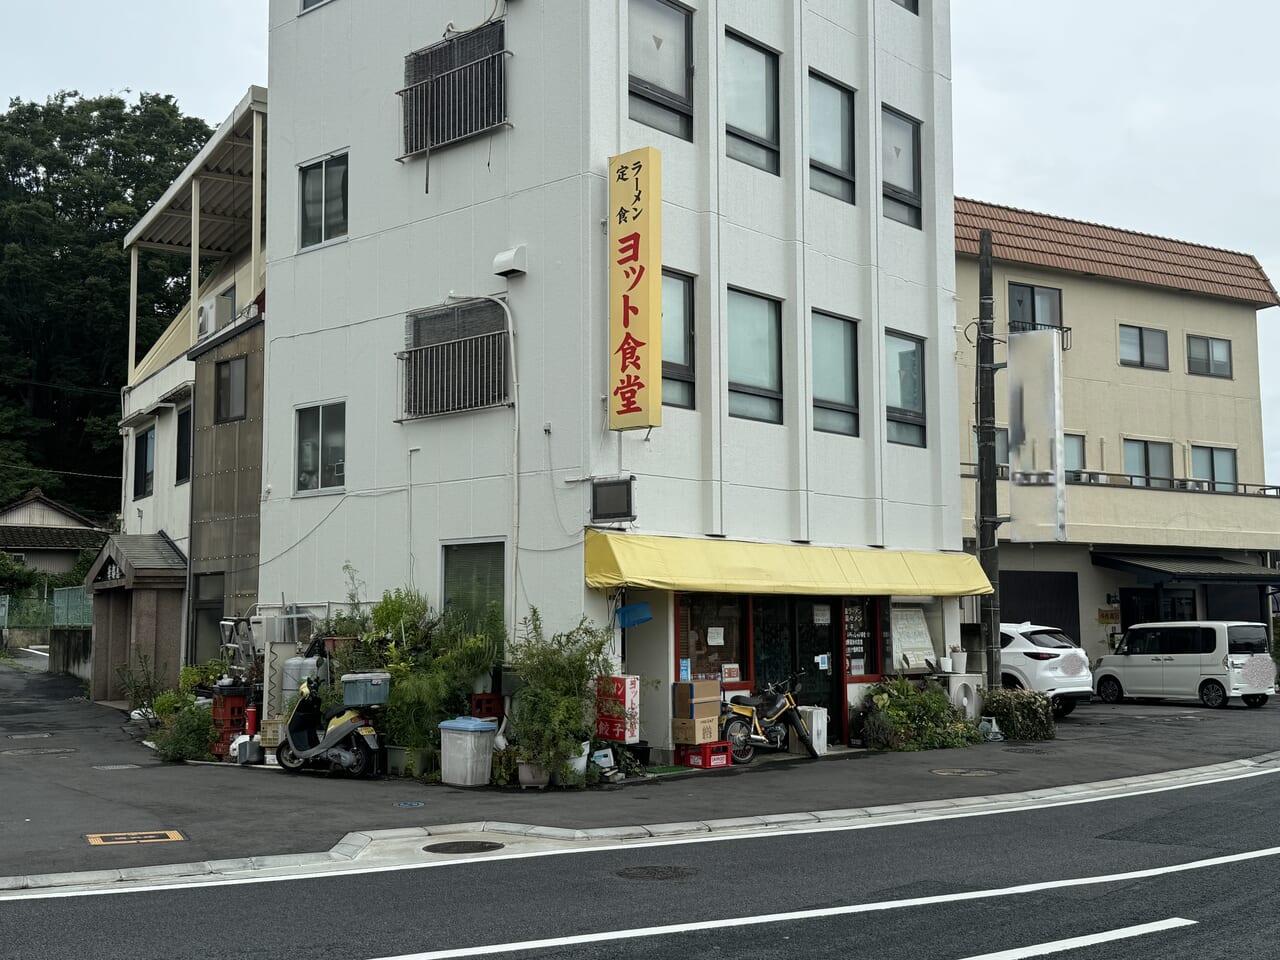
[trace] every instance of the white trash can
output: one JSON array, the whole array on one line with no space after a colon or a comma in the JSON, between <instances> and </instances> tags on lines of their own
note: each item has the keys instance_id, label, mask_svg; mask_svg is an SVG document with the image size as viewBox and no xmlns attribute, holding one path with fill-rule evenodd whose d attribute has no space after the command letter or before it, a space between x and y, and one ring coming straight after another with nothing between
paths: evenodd
<instances>
[{"instance_id":1,"label":"white trash can","mask_svg":"<svg viewBox=\"0 0 1280 960\"><path fill-rule=\"evenodd\" d=\"M798 706L798 711L810 733L815 751L820 755L824 755L827 751L827 720L828 716L826 708L814 706ZM794 730L789 735L789 753L797 755L807 756L807 750Z\"/></svg>"},{"instance_id":2,"label":"white trash can","mask_svg":"<svg viewBox=\"0 0 1280 960\"><path fill-rule=\"evenodd\" d=\"M492 756L497 725L494 721L471 717L459 717L438 723L441 734L441 778L443 783L458 786L483 786L489 783L491 776Z\"/></svg>"}]
</instances>

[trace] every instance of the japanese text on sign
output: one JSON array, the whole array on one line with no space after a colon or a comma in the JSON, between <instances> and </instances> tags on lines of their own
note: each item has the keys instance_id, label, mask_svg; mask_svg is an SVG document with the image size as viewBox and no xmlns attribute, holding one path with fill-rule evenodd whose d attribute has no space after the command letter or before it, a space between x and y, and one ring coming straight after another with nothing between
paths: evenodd
<instances>
[{"instance_id":1,"label":"japanese text on sign","mask_svg":"<svg viewBox=\"0 0 1280 960\"><path fill-rule=\"evenodd\" d=\"M661 237L661 155L655 148L645 147L609 159L609 315L610 319L608 396L611 429L623 430L661 426L662 296Z\"/></svg>"}]
</instances>

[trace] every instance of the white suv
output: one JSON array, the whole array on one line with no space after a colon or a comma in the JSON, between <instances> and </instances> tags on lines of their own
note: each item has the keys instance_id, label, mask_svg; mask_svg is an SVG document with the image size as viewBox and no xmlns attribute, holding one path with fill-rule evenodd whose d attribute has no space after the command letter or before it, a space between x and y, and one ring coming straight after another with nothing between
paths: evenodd
<instances>
[{"instance_id":1,"label":"white suv","mask_svg":"<svg viewBox=\"0 0 1280 960\"><path fill-rule=\"evenodd\" d=\"M1079 702L1088 702L1092 696L1092 676L1086 654L1061 629L1024 622L1019 624L1002 623L1000 645L1002 685L1007 688L1020 688L1043 692L1051 698L1055 718L1062 718L1071 713Z\"/></svg>"}]
</instances>

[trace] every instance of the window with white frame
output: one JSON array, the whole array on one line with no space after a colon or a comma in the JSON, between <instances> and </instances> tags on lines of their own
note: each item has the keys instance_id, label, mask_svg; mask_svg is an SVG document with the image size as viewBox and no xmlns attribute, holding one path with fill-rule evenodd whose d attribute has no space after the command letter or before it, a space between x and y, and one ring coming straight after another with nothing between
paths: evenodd
<instances>
[{"instance_id":1,"label":"window with white frame","mask_svg":"<svg viewBox=\"0 0 1280 960\"><path fill-rule=\"evenodd\" d=\"M1192 475L1194 479L1211 482L1216 492L1235 492L1237 480L1237 457L1234 449L1192 445Z\"/></svg>"},{"instance_id":2,"label":"window with white frame","mask_svg":"<svg viewBox=\"0 0 1280 960\"><path fill-rule=\"evenodd\" d=\"M153 424L144 430L134 432L134 462L133 495L134 499L140 499L150 496L154 491L154 482L156 439L155 425Z\"/></svg>"},{"instance_id":3,"label":"window with white frame","mask_svg":"<svg viewBox=\"0 0 1280 960\"><path fill-rule=\"evenodd\" d=\"M629 88L629 114L632 119L686 140L692 140L692 80L693 76L692 41L692 11L670 0L628 0Z\"/></svg>"},{"instance_id":4,"label":"window with white frame","mask_svg":"<svg viewBox=\"0 0 1280 960\"><path fill-rule=\"evenodd\" d=\"M664 269L662 281L662 334L663 378L662 401L664 405L694 408L695 398L693 303L694 277Z\"/></svg>"},{"instance_id":5,"label":"window with white frame","mask_svg":"<svg viewBox=\"0 0 1280 960\"><path fill-rule=\"evenodd\" d=\"M885 332L885 378L884 382L887 410L887 438L889 442L924 447L926 443L926 426L924 376L924 341L905 334Z\"/></svg>"},{"instance_id":6,"label":"window with white frame","mask_svg":"<svg viewBox=\"0 0 1280 960\"><path fill-rule=\"evenodd\" d=\"M301 213L300 246L304 248L347 235L348 225L348 156L343 154L300 167Z\"/></svg>"},{"instance_id":7,"label":"window with white frame","mask_svg":"<svg viewBox=\"0 0 1280 960\"><path fill-rule=\"evenodd\" d=\"M881 135L883 211L885 216L912 227L920 228L922 224L922 184L920 151L921 139L921 122L887 105L882 105L882 124Z\"/></svg>"},{"instance_id":8,"label":"window with white frame","mask_svg":"<svg viewBox=\"0 0 1280 960\"><path fill-rule=\"evenodd\" d=\"M1173 475L1173 457L1172 444L1167 442L1129 439L1124 439L1124 468L1133 486L1143 486L1166 489L1171 488Z\"/></svg>"},{"instance_id":9,"label":"window with white frame","mask_svg":"<svg viewBox=\"0 0 1280 960\"><path fill-rule=\"evenodd\" d=\"M1161 370L1168 370L1168 344L1166 331L1157 329L1124 324L1119 324L1119 356L1121 365Z\"/></svg>"},{"instance_id":10,"label":"window with white frame","mask_svg":"<svg viewBox=\"0 0 1280 960\"><path fill-rule=\"evenodd\" d=\"M779 171L779 114L778 55L734 33L727 33L725 45L725 61L720 79L725 98L726 134L726 149L728 156L776 175Z\"/></svg>"},{"instance_id":11,"label":"window with white frame","mask_svg":"<svg viewBox=\"0 0 1280 960\"><path fill-rule=\"evenodd\" d=\"M458 544L448 544L443 547L443 601L445 615L461 615L473 630L487 617L497 617L500 621L503 615L505 570L504 545L501 541Z\"/></svg>"},{"instance_id":12,"label":"window with white frame","mask_svg":"<svg viewBox=\"0 0 1280 960\"><path fill-rule=\"evenodd\" d=\"M1187 350L1188 372L1193 374L1226 378L1232 378L1232 360L1231 341L1226 339L1195 335L1187 335Z\"/></svg>"},{"instance_id":13,"label":"window with white frame","mask_svg":"<svg viewBox=\"0 0 1280 960\"><path fill-rule=\"evenodd\" d=\"M398 355L402 365L404 412L406 418L433 416L501 405L508 402L508 335L505 311L496 303L485 298L448 304L410 313L406 321L406 349Z\"/></svg>"},{"instance_id":14,"label":"window with white frame","mask_svg":"<svg viewBox=\"0 0 1280 960\"><path fill-rule=\"evenodd\" d=\"M296 463L297 491L301 492L343 487L345 482L345 401L300 408L297 412L297 440Z\"/></svg>"},{"instance_id":15,"label":"window with white frame","mask_svg":"<svg viewBox=\"0 0 1280 960\"><path fill-rule=\"evenodd\" d=\"M854 142L853 124L854 118L854 92L847 87L811 70L809 79L810 187L851 204L855 199Z\"/></svg>"},{"instance_id":16,"label":"window with white frame","mask_svg":"<svg viewBox=\"0 0 1280 960\"><path fill-rule=\"evenodd\" d=\"M783 393L780 302L772 299L731 289L728 293L729 381L728 411L730 416L775 423L783 423Z\"/></svg>"},{"instance_id":17,"label":"window with white frame","mask_svg":"<svg viewBox=\"0 0 1280 960\"><path fill-rule=\"evenodd\" d=\"M859 436L857 323L851 320L815 310L812 314L813 421L815 430Z\"/></svg>"}]
</instances>

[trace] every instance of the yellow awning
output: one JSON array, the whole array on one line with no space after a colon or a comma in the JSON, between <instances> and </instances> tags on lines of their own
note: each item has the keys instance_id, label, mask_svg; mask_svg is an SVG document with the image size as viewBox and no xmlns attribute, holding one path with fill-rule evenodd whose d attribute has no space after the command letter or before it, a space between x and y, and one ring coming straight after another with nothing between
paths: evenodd
<instances>
[{"instance_id":1,"label":"yellow awning","mask_svg":"<svg viewBox=\"0 0 1280 960\"><path fill-rule=\"evenodd\" d=\"M679 591L815 595L882 595L959 596L992 593L992 589L975 556L962 553L895 551L609 533L587 530L584 549L586 584L593 588L631 587Z\"/></svg>"}]
</instances>

